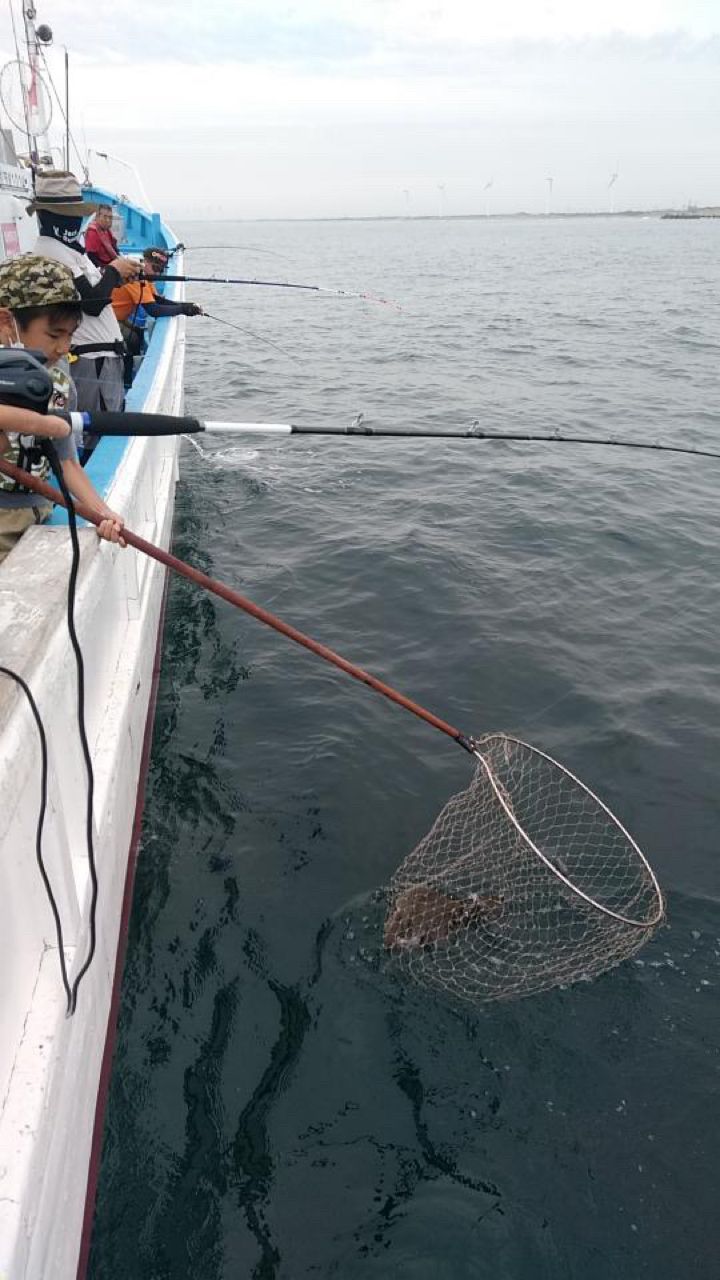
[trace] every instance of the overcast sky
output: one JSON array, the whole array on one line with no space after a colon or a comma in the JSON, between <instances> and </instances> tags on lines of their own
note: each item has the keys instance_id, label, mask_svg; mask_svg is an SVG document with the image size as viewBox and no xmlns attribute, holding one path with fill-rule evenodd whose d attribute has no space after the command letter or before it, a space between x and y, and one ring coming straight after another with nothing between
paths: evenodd
<instances>
[{"instance_id":1,"label":"overcast sky","mask_svg":"<svg viewBox=\"0 0 720 1280\"><path fill-rule=\"evenodd\" d=\"M680 205L689 200L720 204L720 0L553 0L353 0L304 0L297 5L276 0L126 0L114 6L86 0L38 0L38 21L48 21L71 53L71 112L78 144L114 152L139 167L153 202L172 216L281 217L543 211L551 193L555 211ZM0 28L3 50L12 57L7 16ZM103 179L103 163L95 161L93 177ZM60 71L58 49L51 64Z\"/></svg>"}]
</instances>

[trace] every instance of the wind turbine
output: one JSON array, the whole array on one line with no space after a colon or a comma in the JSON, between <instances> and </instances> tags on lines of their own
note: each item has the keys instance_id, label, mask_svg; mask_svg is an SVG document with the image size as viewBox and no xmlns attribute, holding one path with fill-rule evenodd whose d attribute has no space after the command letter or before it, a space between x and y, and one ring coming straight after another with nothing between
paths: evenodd
<instances>
[{"instance_id":1,"label":"wind turbine","mask_svg":"<svg viewBox=\"0 0 720 1280\"><path fill-rule=\"evenodd\" d=\"M546 216L550 214L551 210L554 179L549 175L545 180L548 188L547 193L545 210Z\"/></svg>"},{"instance_id":2,"label":"wind turbine","mask_svg":"<svg viewBox=\"0 0 720 1280\"><path fill-rule=\"evenodd\" d=\"M409 189L403 189L403 193L405 202L405 212L407 217L409 215L410 203L410 194L411 194Z\"/></svg>"},{"instance_id":3,"label":"wind turbine","mask_svg":"<svg viewBox=\"0 0 720 1280\"><path fill-rule=\"evenodd\" d=\"M494 179L490 179L484 186L482 190L485 192L489 191L493 187ZM488 217L489 215L489 198L486 198L485 205L485 216Z\"/></svg>"},{"instance_id":4,"label":"wind turbine","mask_svg":"<svg viewBox=\"0 0 720 1280\"><path fill-rule=\"evenodd\" d=\"M445 212L445 201L446 185L443 183L438 183L437 188L440 194L439 211L439 216L444 218Z\"/></svg>"},{"instance_id":5,"label":"wind turbine","mask_svg":"<svg viewBox=\"0 0 720 1280\"><path fill-rule=\"evenodd\" d=\"M613 189L619 177L619 172L616 170L611 176L607 185L607 189L609 193L609 213L614 214L614 200Z\"/></svg>"}]
</instances>

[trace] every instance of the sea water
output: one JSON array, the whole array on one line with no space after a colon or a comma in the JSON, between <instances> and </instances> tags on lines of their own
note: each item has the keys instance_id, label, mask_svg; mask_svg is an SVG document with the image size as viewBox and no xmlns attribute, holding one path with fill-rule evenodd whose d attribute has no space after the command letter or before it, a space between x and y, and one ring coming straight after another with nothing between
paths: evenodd
<instances>
[{"instance_id":1,"label":"sea water","mask_svg":"<svg viewBox=\"0 0 720 1280\"><path fill-rule=\"evenodd\" d=\"M176 553L227 582L470 733L507 729L555 755L601 794L645 850L668 895L668 924L636 959L594 981L503 1006L461 1007L399 980L372 959L382 915L381 889L447 800L470 781L473 763L447 739L242 614L182 581L171 584L157 716L92 1252L92 1280L293 1280L401 1277L405 1280L672 1280L717 1269L717 1082L720 963L718 745L720 722L719 462L601 447L316 437L273 440L209 437L183 449L174 538ZM328 426L363 420L378 427L557 432L720 448L716 266L720 223L618 218L186 224L187 272L313 283L395 299L402 307L266 287L188 285L188 296L249 334L203 318L188 320L187 409L201 417Z\"/></svg>"}]
</instances>

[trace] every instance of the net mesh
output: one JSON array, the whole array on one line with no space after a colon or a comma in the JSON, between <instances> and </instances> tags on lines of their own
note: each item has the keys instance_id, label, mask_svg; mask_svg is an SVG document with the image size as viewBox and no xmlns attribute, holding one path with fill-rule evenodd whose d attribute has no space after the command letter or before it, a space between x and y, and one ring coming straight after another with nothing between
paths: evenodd
<instances>
[{"instance_id":1,"label":"net mesh","mask_svg":"<svg viewBox=\"0 0 720 1280\"><path fill-rule=\"evenodd\" d=\"M470 787L450 800L427 835L406 858L390 882L383 944L416 981L473 1002L519 997L593 977L632 955L647 941L664 916L664 902L653 873L634 841L597 797L553 759L516 739L496 734L477 741L478 767Z\"/></svg>"}]
</instances>

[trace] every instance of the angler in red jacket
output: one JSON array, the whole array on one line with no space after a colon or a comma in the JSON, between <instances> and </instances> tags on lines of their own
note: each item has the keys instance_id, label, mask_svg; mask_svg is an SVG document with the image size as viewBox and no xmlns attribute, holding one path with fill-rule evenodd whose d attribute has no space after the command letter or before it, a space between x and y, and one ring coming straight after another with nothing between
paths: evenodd
<instances>
[{"instance_id":1,"label":"angler in red jacket","mask_svg":"<svg viewBox=\"0 0 720 1280\"><path fill-rule=\"evenodd\" d=\"M117 242L112 230L112 207L107 204L99 204L95 218L88 227L85 233L85 251L88 257L99 267L105 267L119 257L119 251Z\"/></svg>"}]
</instances>

